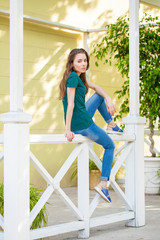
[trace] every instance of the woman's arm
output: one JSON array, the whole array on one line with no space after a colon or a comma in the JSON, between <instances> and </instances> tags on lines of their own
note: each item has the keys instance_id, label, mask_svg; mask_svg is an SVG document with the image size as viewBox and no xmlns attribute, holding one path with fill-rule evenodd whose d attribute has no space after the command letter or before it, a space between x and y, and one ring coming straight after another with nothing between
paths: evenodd
<instances>
[{"instance_id":1,"label":"woman's arm","mask_svg":"<svg viewBox=\"0 0 160 240\"><path fill-rule=\"evenodd\" d=\"M73 137L74 139L74 134L75 133L71 132L71 121L73 113L74 105L75 92L75 88L67 88L67 97L68 103L66 117L65 133L65 137L66 136L68 141L72 141Z\"/></svg>"},{"instance_id":2,"label":"woman's arm","mask_svg":"<svg viewBox=\"0 0 160 240\"><path fill-rule=\"evenodd\" d=\"M89 88L93 89L95 91L100 95L106 100L107 108L108 112L109 110L112 116L113 116L116 111L115 107L111 99L103 89L99 86L89 81L87 81Z\"/></svg>"}]
</instances>

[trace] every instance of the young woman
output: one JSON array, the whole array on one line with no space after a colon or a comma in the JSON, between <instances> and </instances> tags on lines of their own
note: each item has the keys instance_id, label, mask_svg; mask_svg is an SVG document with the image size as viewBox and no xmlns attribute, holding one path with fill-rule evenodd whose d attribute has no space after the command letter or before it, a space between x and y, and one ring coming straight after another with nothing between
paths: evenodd
<instances>
[{"instance_id":1,"label":"young woman","mask_svg":"<svg viewBox=\"0 0 160 240\"><path fill-rule=\"evenodd\" d=\"M113 158L113 155L115 146L112 140L108 135L107 132L98 126L93 122L92 118L97 108L105 121L108 125L108 131L111 133L117 133L121 134L123 132L113 121L112 117L116 111L115 107L111 99L102 88L93 83L86 80L86 71L89 67L89 57L87 53L84 49L80 48L81 49L74 49L70 52L66 66L66 70L65 71L59 87L60 89L60 94L59 98L63 101L65 124L65 135L68 141L72 141L75 135L76 134L80 134L89 138L93 141L103 146L104 150L104 154L102 164L101 180L99 184L94 189L108 202L112 202L107 188L107 181L109 180ZM92 88L95 92L89 99L85 104L85 96L88 91L88 88Z\"/></svg>"}]
</instances>

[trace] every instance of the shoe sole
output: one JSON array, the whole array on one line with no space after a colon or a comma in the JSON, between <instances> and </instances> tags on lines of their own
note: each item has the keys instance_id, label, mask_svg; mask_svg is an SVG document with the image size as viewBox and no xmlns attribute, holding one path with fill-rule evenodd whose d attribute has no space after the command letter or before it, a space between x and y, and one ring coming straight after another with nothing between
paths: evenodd
<instances>
[{"instance_id":1,"label":"shoe sole","mask_svg":"<svg viewBox=\"0 0 160 240\"><path fill-rule=\"evenodd\" d=\"M111 203L111 201L109 201L109 200L98 187L96 187L94 188L97 193L106 201L109 203Z\"/></svg>"},{"instance_id":2,"label":"shoe sole","mask_svg":"<svg viewBox=\"0 0 160 240\"><path fill-rule=\"evenodd\" d=\"M106 130L107 133L114 134L122 135L124 132L119 132L108 130Z\"/></svg>"}]
</instances>

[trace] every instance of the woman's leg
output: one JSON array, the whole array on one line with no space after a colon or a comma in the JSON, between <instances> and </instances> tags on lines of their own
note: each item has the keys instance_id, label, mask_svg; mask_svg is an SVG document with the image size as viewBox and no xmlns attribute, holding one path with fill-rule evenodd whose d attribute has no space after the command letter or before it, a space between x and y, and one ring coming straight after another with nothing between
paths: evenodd
<instances>
[{"instance_id":1,"label":"woman's leg","mask_svg":"<svg viewBox=\"0 0 160 240\"><path fill-rule=\"evenodd\" d=\"M105 151L104 152L102 164L101 178L101 182L95 188L96 192L98 192L101 196L102 198L108 202L111 202L111 197L110 199L109 193L107 187L107 182L110 178L110 174L112 165L113 159L114 150L115 146L112 140L105 131L98 126L94 123L88 128L83 130L75 131L73 132L76 134L81 134L88 137L89 138L95 142L103 146L103 147Z\"/></svg>"},{"instance_id":2,"label":"woman's leg","mask_svg":"<svg viewBox=\"0 0 160 240\"><path fill-rule=\"evenodd\" d=\"M88 128L83 130L75 131L73 132L76 134L83 134L81 135L86 136L89 138L93 141L99 144L103 147L105 151L104 152L102 164L101 179L101 181L108 181L110 178L110 174L113 160L113 156L115 147L114 143L112 140L105 131L94 123Z\"/></svg>"},{"instance_id":3,"label":"woman's leg","mask_svg":"<svg viewBox=\"0 0 160 240\"><path fill-rule=\"evenodd\" d=\"M86 103L86 108L90 116L93 117L95 113L96 110L98 109L100 113L106 122L107 124L108 122L107 132L110 133L122 134L123 132L123 130L121 129L115 124L111 115L110 112L108 112L105 100L103 97L96 93L94 93L88 100Z\"/></svg>"},{"instance_id":4,"label":"woman's leg","mask_svg":"<svg viewBox=\"0 0 160 240\"><path fill-rule=\"evenodd\" d=\"M95 113L96 110L98 109L100 113L106 122L106 123L110 123L112 120L113 119L110 113L110 112L107 111L107 107L105 101L103 97L96 93L94 93L88 100L86 103L86 108L90 116L93 117Z\"/></svg>"}]
</instances>

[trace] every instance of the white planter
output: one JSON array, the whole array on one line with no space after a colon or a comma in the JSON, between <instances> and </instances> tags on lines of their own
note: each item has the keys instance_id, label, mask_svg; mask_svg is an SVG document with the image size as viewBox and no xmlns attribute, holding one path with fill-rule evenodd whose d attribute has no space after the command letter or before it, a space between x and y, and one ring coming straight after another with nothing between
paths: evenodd
<instances>
[{"instance_id":1,"label":"white planter","mask_svg":"<svg viewBox=\"0 0 160 240\"><path fill-rule=\"evenodd\" d=\"M160 178L158 178L157 171L160 167L160 157L144 157L144 164L145 170L144 168L145 178L145 193L150 194L157 194L159 193L160 183Z\"/></svg>"}]
</instances>

